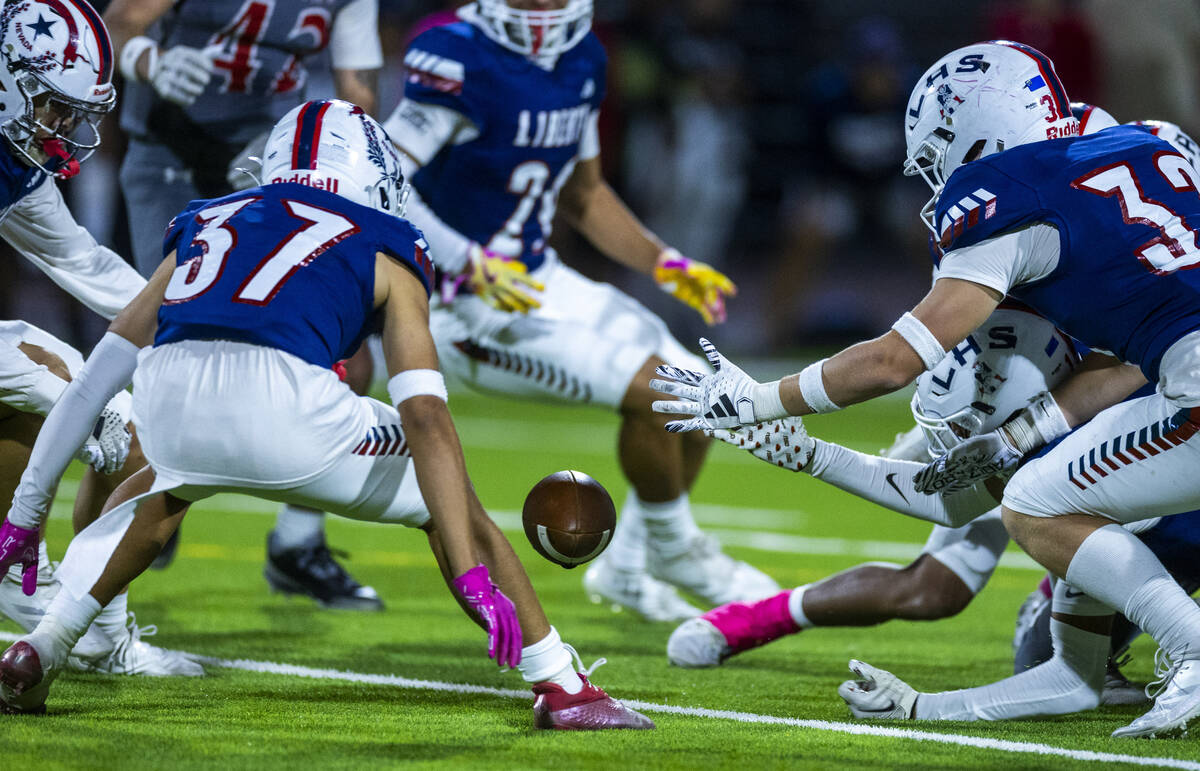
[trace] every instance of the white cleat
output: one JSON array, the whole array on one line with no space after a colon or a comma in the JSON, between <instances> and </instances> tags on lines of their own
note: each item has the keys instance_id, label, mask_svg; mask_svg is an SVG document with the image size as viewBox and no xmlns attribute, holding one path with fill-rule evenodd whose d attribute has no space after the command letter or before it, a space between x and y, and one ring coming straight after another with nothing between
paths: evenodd
<instances>
[{"instance_id":1,"label":"white cleat","mask_svg":"<svg viewBox=\"0 0 1200 771\"><path fill-rule=\"evenodd\" d=\"M703 618L694 618L684 621L671 635L667 644L667 653L670 664L684 668L709 668L719 666L732 651L723 635L711 622Z\"/></svg>"},{"instance_id":2,"label":"white cleat","mask_svg":"<svg viewBox=\"0 0 1200 771\"><path fill-rule=\"evenodd\" d=\"M634 611L649 621L672 622L699 616L703 611L681 598L674 587L653 578L643 571L631 571L616 567L601 556L588 567L583 580L584 588L593 603L609 603L616 609L625 608Z\"/></svg>"},{"instance_id":3,"label":"white cleat","mask_svg":"<svg viewBox=\"0 0 1200 771\"><path fill-rule=\"evenodd\" d=\"M184 653L157 647L143 641L142 637L150 637L157 633L157 627L153 625L141 627L136 624L134 614L130 612L128 625L125 632L116 642L115 647L109 656L88 666L86 671L111 674L151 676L204 676L206 672L200 663Z\"/></svg>"},{"instance_id":4,"label":"white cleat","mask_svg":"<svg viewBox=\"0 0 1200 771\"><path fill-rule=\"evenodd\" d=\"M1150 738L1177 733L1186 734L1189 722L1200 716L1200 661L1191 658L1175 664L1160 650L1156 657L1156 673L1160 678L1155 682L1163 684L1154 703L1149 711L1128 725L1113 731L1112 737L1140 737Z\"/></svg>"},{"instance_id":5,"label":"white cleat","mask_svg":"<svg viewBox=\"0 0 1200 771\"><path fill-rule=\"evenodd\" d=\"M766 598L781 591L778 583L763 572L742 561L736 560L723 553L717 540L710 535L698 534L691 542L687 550L678 555L667 557L659 556L651 543L648 558L651 575L697 596L714 605L722 605L733 602L750 602Z\"/></svg>"},{"instance_id":6,"label":"white cleat","mask_svg":"<svg viewBox=\"0 0 1200 771\"><path fill-rule=\"evenodd\" d=\"M47 608L59 591L61 584L50 569L39 567L37 585L34 595L26 596L22 591L19 573L11 572L0 580L0 613L15 622L26 633L32 632L40 622ZM113 643L94 623L71 651L71 656L91 661L107 656L114 648Z\"/></svg>"}]
</instances>

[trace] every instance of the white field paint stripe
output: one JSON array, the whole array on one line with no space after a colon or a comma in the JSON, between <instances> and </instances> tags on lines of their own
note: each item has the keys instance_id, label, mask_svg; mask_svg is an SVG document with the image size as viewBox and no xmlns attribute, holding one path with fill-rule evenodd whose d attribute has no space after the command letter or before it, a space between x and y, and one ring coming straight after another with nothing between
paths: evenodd
<instances>
[{"instance_id":1,"label":"white field paint stripe","mask_svg":"<svg viewBox=\"0 0 1200 771\"><path fill-rule=\"evenodd\" d=\"M1085 762L1122 763L1142 766L1200 771L1200 763L1180 759L1120 754L1071 749L1038 743L1003 740L957 734L820 720L808 720L726 710L660 704L635 700L622 700L625 704L642 711L755 724L779 725L854 735L925 741L1012 753L1062 757ZM454 693L486 695L527 700L531 698L529 691L416 679L397 676L343 671L244 659L233 660L189 654L204 665L260 673ZM18 639L16 634L0 633L0 639L11 641Z\"/></svg>"}]
</instances>

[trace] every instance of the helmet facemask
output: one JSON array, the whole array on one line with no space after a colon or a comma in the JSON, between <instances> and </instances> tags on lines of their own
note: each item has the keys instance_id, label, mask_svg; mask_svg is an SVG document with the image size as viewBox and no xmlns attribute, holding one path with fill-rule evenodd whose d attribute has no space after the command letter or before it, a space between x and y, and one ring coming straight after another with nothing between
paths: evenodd
<instances>
[{"instance_id":1,"label":"helmet facemask","mask_svg":"<svg viewBox=\"0 0 1200 771\"><path fill-rule=\"evenodd\" d=\"M925 436L931 458L936 458L946 453L967 439L981 432L984 422L984 413L973 404L944 417L937 416L925 410L921 403L919 392L914 392L910 406L913 416Z\"/></svg>"},{"instance_id":2,"label":"helmet facemask","mask_svg":"<svg viewBox=\"0 0 1200 771\"><path fill-rule=\"evenodd\" d=\"M79 166L101 145L100 122L115 104L115 92L110 89L107 100L95 102L72 98L55 89L40 74L18 64L14 73L16 86L24 99L25 113L4 123L0 129L15 151L32 166L62 179L78 174Z\"/></svg>"},{"instance_id":3,"label":"helmet facemask","mask_svg":"<svg viewBox=\"0 0 1200 771\"><path fill-rule=\"evenodd\" d=\"M478 25L492 40L521 55L532 57L557 57L578 44L590 31L593 8L593 0L568 0L564 8L540 11L513 8L504 0L477 0L475 15Z\"/></svg>"}]
</instances>

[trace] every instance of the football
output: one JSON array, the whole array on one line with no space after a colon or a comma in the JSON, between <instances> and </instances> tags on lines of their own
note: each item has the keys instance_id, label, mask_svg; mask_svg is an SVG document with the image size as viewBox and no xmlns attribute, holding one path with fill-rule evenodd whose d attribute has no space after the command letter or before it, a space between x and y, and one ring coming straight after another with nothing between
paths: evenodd
<instances>
[{"instance_id":1,"label":"football","mask_svg":"<svg viewBox=\"0 0 1200 771\"><path fill-rule=\"evenodd\" d=\"M585 563L599 555L610 542L616 523L615 509L611 498L603 486L587 474L572 470L564 470L546 476L531 489L524 502L522 513L525 532L534 549L548 560L569 569Z\"/></svg>"}]
</instances>

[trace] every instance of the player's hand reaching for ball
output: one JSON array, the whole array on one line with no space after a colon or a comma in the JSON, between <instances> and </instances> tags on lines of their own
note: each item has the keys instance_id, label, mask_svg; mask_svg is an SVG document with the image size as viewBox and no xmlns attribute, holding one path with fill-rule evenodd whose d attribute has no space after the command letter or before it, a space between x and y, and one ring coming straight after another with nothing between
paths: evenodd
<instances>
[{"instance_id":1,"label":"player's hand reaching for ball","mask_svg":"<svg viewBox=\"0 0 1200 771\"><path fill-rule=\"evenodd\" d=\"M674 249L665 249L659 256L653 272L654 280L662 289L698 312L709 326L726 321L725 297L736 295L736 286L727 276L705 263L687 258Z\"/></svg>"},{"instance_id":2,"label":"player's hand reaching for ball","mask_svg":"<svg viewBox=\"0 0 1200 771\"><path fill-rule=\"evenodd\" d=\"M476 243L472 243L468 249L467 264L462 272L443 287L443 301L447 302L453 299L460 287L464 286L491 307L501 311L525 313L532 309L541 307L540 301L529 292L542 292L545 286L528 275L526 266L520 260L493 252Z\"/></svg>"},{"instance_id":3,"label":"player's hand reaching for ball","mask_svg":"<svg viewBox=\"0 0 1200 771\"><path fill-rule=\"evenodd\" d=\"M452 583L455 590L486 625L489 639L489 655L502 667L515 667L520 663L522 648L522 634L514 603L491 581L487 566L479 564L454 579Z\"/></svg>"},{"instance_id":4,"label":"player's hand reaching for ball","mask_svg":"<svg viewBox=\"0 0 1200 771\"><path fill-rule=\"evenodd\" d=\"M728 444L748 451L757 458L776 466L796 472L803 470L811 460L815 447L815 442L809 435L800 417L789 417L732 429L705 430L705 434Z\"/></svg>"},{"instance_id":5,"label":"player's hand reaching for ball","mask_svg":"<svg viewBox=\"0 0 1200 771\"><path fill-rule=\"evenodd\" d=\"M715 371L709 374L663 365L655 370L660 379L650 380L651 389L674 396L678 399L654 401L652 405L654 412L692 417L668 422L665 427L670 433L697 430L730 429L787 416L780 399L778 382L760 384L727 359L704 337L698 342Z\"/></svg>"}]
</instances>

